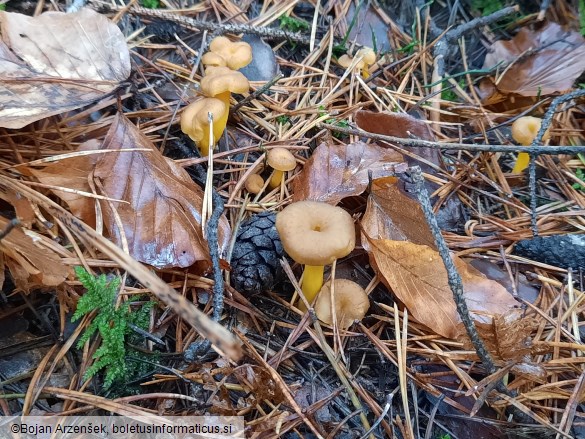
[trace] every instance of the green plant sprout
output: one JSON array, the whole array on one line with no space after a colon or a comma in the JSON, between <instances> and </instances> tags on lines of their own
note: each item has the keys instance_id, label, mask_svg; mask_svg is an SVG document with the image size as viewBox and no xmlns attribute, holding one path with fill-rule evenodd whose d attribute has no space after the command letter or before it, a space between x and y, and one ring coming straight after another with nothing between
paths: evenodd
<instances>
[{"instance_id":1,"label":"green plant sprout","mask_svg":"<svg viewBox=\"0 0 585 439\"><path fill-rule=\"evenodd\" d=\"M144 7L150 9L156 9L160 8L160 4L159 0L140 0L140 4Z\"/></svg>"},{"instance_id":2,"label":"green plant sprout","mask_svg":"<svg viewBox=\"0 0 585 439\"><path fill-rule=\"evenodd\" d=\"M144 330L148 329L149 313L155 302L151 301L143 304L137 312L130 310L130 303L126 302L116 308L116 297L120 282L119 277L109 280L105 275L93 276L82 267L76 267L75 272L78 278L87 291L78 301L77 308L71 319L74 322L95 311L95 316L81 337L77 344L78 349L82 349L84 344L97 332L101 337L101 344L92 357L96 361L85 373L84 378L89 379L99 372L105 369L104 388L108 388L115 382L127 382L134 374L135 370L127 365L126 358L127 354L126 343L133 334L130 328L131 323Z\"/></svg>"},{"instance_id":3,"label":"green plant sprout","mask_svg":"<svg viewBox=\"0 0 585 439\"><path fill-rule=\"evenodd\" d=\"M479 13L484 17L504 8L503 2L499 0L471 0L471 9Z\"/></svg>"},{"instance_id":4,"label":"green plant sprout","mask_svg":"<svg viewBox=\"0 0 585 439\"><path fill-rule=\"evenodd\" d=\"M276 122L282 125L284 125L289 122L290 122L290 117L286 115L280 115L276 117Z\"/></svg>"},{"instance_id":5,"label":"green plant sprout","mask_svg":"<svg viewBox=\"0 0 585 439\"><path fill-rule=\"evenodd\" d=\"M303 30L307 30L310 28L310 24L304 20L294 18L286 15L283 15L279 18L280 22L280 28L292 32L298 32Z\"/></svg>"},{"instance_id":6,"label":"green plant sprout","mask_svg":"<svg viewBox=\"0 0 585 439\"><path fill-rule=\"evenodd\" d=\"M575 174L580 180L585 181L585 168L580 168L576 169ZM573 183L572 187L577 190L584 191L585 193L585 187L579 183ZM578 154L577 154L579 159L584 166L585 166L585 155L581 153L580 153Z\"/></svg>"},{"instance_id":7,"label":"green plant sprout","mask_svg":"<svg viewBox=\"0 0 585 439\"><path fill-rule=\"evenodd\" d=\"M329 118L325 120L324 119L324 123L332 125L343 128L349 128L349 121L344 119L340 120L333 118ZM319 118L328 115L328 113L323 105L318 107L319 111ZM338 132L334 132L333 135L335 138L342 139L348 136L344 133Z\"/></svg>"}]
</instances>

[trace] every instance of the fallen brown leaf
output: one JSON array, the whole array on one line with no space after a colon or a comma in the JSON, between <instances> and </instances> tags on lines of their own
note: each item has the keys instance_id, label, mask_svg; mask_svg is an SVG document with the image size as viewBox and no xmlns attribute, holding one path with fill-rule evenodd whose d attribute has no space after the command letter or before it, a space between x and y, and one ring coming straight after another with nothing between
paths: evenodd
<instances>
[{"instance_id":1,"label":"fallen brown leaf","mask_svg":"<svg viewBox=\"0 0 585 439\"><path fill-rule=\"evenodd\" d=\"M415 138L423 140L435 141L436 140L428 125L425 121L404 113L376 112L361 110L355 114L355 122L359 128L372 133L403 138ZM440 166L440 155L439 150L430 148L414 148L402 146L403 149L410 151L422 158L427 160L435 165ZM412 159L407 156L405 159L411 165L416 164L421 165L421 168L426 171L427 166L420 162Z\"/></svg>"},{"instance_id":2,"label":"fallen brown leaf","mask_svg":"<svg viewBox=\"0 0 585 439\"><path fill-rule=\"evenodd\" d=\"M406 166L403 162L401 154L375 145L366 144L362 142L357 142L347 145L320 144L314 151L311 157L306 163L303 170L293 181L293 201L310 200L326 202L335 205L344 198L361 194L366 189L369 182L368 172L372 173L372 178L379 178L391 175L396 171L405 170Z\"/></svg>"},{"instance_id":3,"label":"fallen brown leaf","mask_svg":"<svg viewBox=\"0 0 585 439\"><path fill-rule=\"evenodd\" d=\"M574 82L585 69L585 39L577 32L566 30L556 23L549 23L538 30L532 30L526 27L522 28L511 40L505 41L501 40L494 43L484 62L484 70L494 67L499 63L513 63L504 72L504 66L499 72L503 72L495 83L495 91L485 84L480 89L484 91L482 97L484 101L497 99L494 93L500 92L498 99L505 99L507 94L517 94L523 96L541 96L570 90Z\"/></svg>"},{"instance_id":4,"label":"fallen brown leaf","mask_svg":"<svg viewBox=\"0 0 585 439\"><path fill-rule=\"evenodd\" d=\"M365 235L373 239L386 239L394 241L408 241L435 249L435 240L426 221L420 204L404 193L396 182L389 182L385 179L378 179L373 182L367 205L366 211L361 221L361 225ZM368 239L362 238L361 242L365 249L369 251Z\"/></svg>"},{"instance_id":5,"label":"fallen brown leaf","mask_svg":"<svg viewBox=\"0 0 585 439\"><path fill-rule=\"evenodd\" d=\"M28 291L36 287L54 287L62 284L70 272L69 268L62 263L58 255L43 244L44 237L29 230L16 227L0 241L0 250L4 255L4 262L10 271L17 287L24 291ZM0 230L4 230L10 221L0 216Z\"/></svg>"},{"instance_id":6,"label":"fallen brown leaf","mask_svg":"<svg viewBox=\"0 0 585 439\"><path fill-rule=\"evenodd\" d=\"M120 217L131 255L138 260L158 268L175 267L188 267L199 261L209 261L208 245L201 232L203 192L201 188L193 182L186 171L162 155L151 141L123 115L118 114L103 142L102 149L150 148L152 152L122 152L118 154L104 154L98 158L94 172L95 178L101 180L105 196L128 203L114 203L115 213L107 201L100 200L104 216L104 224L116 245L122 246L122 237L116 222L116 213ZM219 221L218 238L221 254L227 247L231 234L230 225L223 214Z\"/></svg>"},{"instance_id":7,"label":"fallen brown leaf","mask_svg":"<svg viewBox=\"0 0 585 439\"><path fill-rule=\"evenodd\" d=\"M370 239L370 260L375 270L386 285L406 307L414 318L441 336L453 339L464 332L448 282L447 273L439 253L427 246L404 241L378 240ZM502 285L484 277L481 273L459 258L454 257L455 266L462 277L466 301L474 320L479 323L491 324L494 317L507 314L519 304Z\"/></svg>"},{"instance_id":8,"label":"fallen brown leaf","mask_svg":"<svg viewBox=\"0 0 585 439\"><path fill-rule=\"evenodd\" d=\"M92 172L98 159L98 155L85 155L68 158L49 164L41 169L30 167L22 170L25 172L29 172L43 184L91 193L92 189L89 182ZM93 228L96 226L96 217L95 200L79 193L64 191L53 189L52 192L64 201L74 215ZM100 149L100 144L97 140L93 139L81 144L77 151L87 151Z\"/></svg>"},{"instance_id":9,"label":"fallen brown leaf","mask_svg":"<svg viewBox=\"0 0 585 439\"><path fill-rule=\"evenodd\" d=\"M86 8L75 13L47 12L37 17L31 17L16 13L0 11L0 33L2 37L0 44L0 126L7 128L20 128L34 121L65 112L87 105L115 89L121 81L127 79L130 73L130 56L124 36L117 26L103 15Z\"/></svg>"}]
</instances>

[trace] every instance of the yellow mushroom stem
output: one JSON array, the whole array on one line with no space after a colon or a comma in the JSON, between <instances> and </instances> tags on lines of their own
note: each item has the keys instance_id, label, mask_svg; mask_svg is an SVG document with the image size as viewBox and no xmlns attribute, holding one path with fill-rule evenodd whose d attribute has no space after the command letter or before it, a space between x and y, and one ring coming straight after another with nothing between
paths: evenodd
<instances>
[{"instance_id":1,"label":"yellow mushroom stem","mask_svg":"<svg viewBox=\"0 0 585 439\"><path fill-rule=\"evenodd\" d=\"M520 152L518 155L516 162L512 171L513 174L518 174L520 173L529 166L530 159L530 155L528 153L524 152Z\"/></svg>"},{"instance_id":2,"label":"yellow mushroom stem","mask_svg":"<svg viewBox=\"0 0 585 439\"><path fill-rule=\"evenodd\" d=\"M269 185L269 189L273 189L281 185L284 175L284 171L279 171L281 170L274 169L274 171L270 180Z\"/></svg>"},{"instance_id":3,"label":"yellow mushroom stem","mask_svg":"<svg viewBox=\"0 0 585 439\"><path fill-rule=\"evenodd\" d=\"M308 303L311 304L323 286L324 266L319 266L305 265L302 282L301 289ZM302 311L307 311L303 301L299 297L299 309Z\"/></svg>"},{"instance_id":4,"label":"yellow mushroom stem","mask_svg":"<svg viewBox=\"0 0 585 439\"><path fill-rule=\"evenodd\" d=\"M220 132L219 136L214 138L216 143L219 141L219 137L226 128L229 115L231 92L227 91L214 96L217 99L221 100L226 106L226 110L223 116L217 120L214 120L214 132ZM218 127L216 131L216 126Z\"/></svg>"}]
</instances>

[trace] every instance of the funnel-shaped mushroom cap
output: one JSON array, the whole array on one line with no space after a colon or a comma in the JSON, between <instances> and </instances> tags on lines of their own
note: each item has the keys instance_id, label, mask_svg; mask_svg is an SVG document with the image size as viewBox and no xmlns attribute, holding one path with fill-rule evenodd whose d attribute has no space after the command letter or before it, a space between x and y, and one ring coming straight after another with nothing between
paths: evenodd
<instances>
[{"instance_id":1,"label":"funnel-shaped mushroom cap","mask_svg":"<svg viewBox=\"0 0 585 439\"><path fill-rule=\"evenodd\" d=\"M227 67L212 67L206 67L205 74L200 83L202 92L207 96L213 97L226 92L236 93L240 94L249 91L249 82L245 76L240 72L232 70Z\"/></svg>"},{"instance_id":2,"label":"funnel-shaped mushroom cap","mask_svg":"<svg viewBox=\"0 0 585 439\"><path fill-rule=\"evenodd\" d=\"M247 42L231 42L227 37L219 36L214 39L210 44L208 53L204 54L201 61L205 66L226 66L231 69L236 70L246 66L252 61L252 48Z\"/></svg>"},{"instance_id":3,"label":"funnel-shaped mushroom cap","mask_svg":"<svg viewBox=\"0 0 585 439\"><path fill-rule=\"evenodd\" d=\"M334 283L334 302L336 318L338 326L343 329L347 329L354 321L363 319L369 308L369 299L364 289L359 285L352 281L344 279L336 279ZM320 320L326 324L333 325L333 320L331 310L331 281L324 284L318 296L314 306L315 313Z\"/></svg>"},{"instance_id":4,"label":"funnel-shaped mushroom cap","mask_svg":"<svg viewBox=\"0 0 585 439\"><path fill-rule=\"evenodd\" d=\"M542 120L540 118L529 116L523 116L514 121L511 128L513 139L522 145L527 146L531 145L541 127ZM543 137L543 140L548 140L550 136L548 128Z\"/></svg>"},{"instance_id":5,"label":"funnel-shaped mushroom cap","mask_svg":"<svg viewBox=\"0 0 585 439\"><path fill-rule=\"evenodd\" d=\"M194 141L198 142L202 140L206 134L205 130L209 131L208 113L212 113L214 122L218 121L225 117L227 109L225 105L221 100L213 98L203 98L188 105L183 111L181 115L181 129L184 133L189 135ZM214 123L214 136L216 140L220 137L224 127L217 123Z\"/></svg>"},{"instance_id":6,"label":"funnel-shaped mushroom cap","mask_svg":"<svg viewBox=\"0 0 585 439\"><path fill-rule=\"evenodd\" d=\"M331 264L334 260L348 255L355 248L355 232L354 223L351 215L341 208L330 205L326 203L313 201L300 201L289 205L277 214L275 226L280 236L283 247L290 257L299 263L314 266L321 266Z\"/></svg>"},{"instance_id":7,"label":"funnel-shaped mushroom cap","mask_svg":"<svg viewBox=\"0 0 585 439\"><path fill-rule=\"evenodd\" d=\"M342 55L338 60L338 62L342 67L346 68L350 67L351 63L353 62L354 58L360 57L362 59L356 64L356 68L361 69L366 68L371 65L375 63L376 59L375 51L368 47L364 47L356 52L355 57L352 57L347 54Z\"/></svg>"}]
</instances>

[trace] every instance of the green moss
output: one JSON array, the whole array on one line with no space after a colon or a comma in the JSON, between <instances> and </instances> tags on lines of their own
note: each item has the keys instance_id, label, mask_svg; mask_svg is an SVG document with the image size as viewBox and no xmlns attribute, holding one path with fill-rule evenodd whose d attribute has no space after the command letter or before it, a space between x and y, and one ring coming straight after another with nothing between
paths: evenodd
<instances>
[{"instance_id":1,"label":"green moss","mask_svg":"<svg viewBox=\"0 0 585 439\"><path fill-rule=\"evenodd\" d=\"M310 24L303 20L294 18L289 16L284 15L279 18L280 20L280 28L287 31L294 32L298 32L303 30L307 30L310 28Z\"/></svg>"},{"instance_id":2,"label":"green moss","mask_svg":"<svg viewBox=\"0 0 585 439\"><path fill-rule=\"evenodd\" d=\"M89 379L99 372L105 371L104 386L107 389L117 382L124 383L131 380L137 372L135 365L131 366L126 362L127 350L126 344L131 337L136 337L135 333L129 329L130 323L144 330L148 329L150 309L154 306L154 302L148 302L136 310L131 311L130 306L131 302L125 302L116 308L116 297L120 282L119 278L109 279L104 275L92 276L83 267L76 267L75 271L78 278L87 291L80 299L75 312L72 317L73 323L87 315L95 312L92 321L82 335L77 345L78 349L82 349L84 344L95 335L99 334L102 342L92 357L95 361L85 374L84 378Z\"/></svg>"},{"instance_id":3,"label":"green moss","mask_svg":"<svg viewBox=\"0 0 585 439\"><path fill-rule=\"evenodd\" d=\"M471 0L471 6L472 10L477 12L481 14L482 16L486 16L491 14L504 8L505 6L503 2L499 0Z\"/></svg>"}]
</instances>

